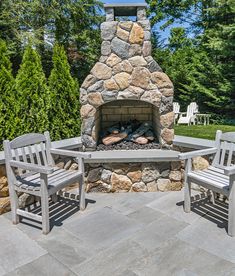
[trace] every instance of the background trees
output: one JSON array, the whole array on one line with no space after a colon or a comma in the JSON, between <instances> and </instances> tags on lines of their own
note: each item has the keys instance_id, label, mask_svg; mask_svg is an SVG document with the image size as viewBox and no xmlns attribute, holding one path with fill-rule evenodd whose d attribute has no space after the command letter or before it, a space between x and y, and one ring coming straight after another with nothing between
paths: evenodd
<instances>
[{"instance_id":1,"label":"background trees","mask_svg":"<svg viewBox=\"0 0 235 276\"><path fill-rule=\"evenodd\" d=\"M81 83L99 57L100 45L100 37L99 24L103 20L100 1L91 0L0 0L0 124L0 139L11 138L26 132L41 131L50 128L52 132L52 139L57 139L80 135L79 114L78 87L77 82ZM235 6L232 0L186 0L182 1L160 0L147 0L149 7L149 14L153 27L153 55L175 84L175 100L180 102L182 108L193 100L198 102L201 112L211 112L217 120L222 114L225 119L234 118L235 102L235 16ZM162 40L161 35L166 28L170 29L169 39ZM56 46L53 53L53 46L57 43L62 46Z\"/></svg>"},{"instance_id":2,"label":"background trees","mask_svg":"<svg viewBox=\"0 0 235 276\"><path fill-rule=\"evenodd\" d=\"M14 65L14 71L18 71L17 70L21 61L24 45L29 42L36 47L42 58L42 63L46 76L49 76L52 66L52 49L55 41L64 46L69 58L69 61L72 67L72 73L81 82L88 73L90 68L98 57L100 48L96 46L100 43L99 25L102 19L101 12L101 3L95 0L12 0L0 0L0 38L4 39L12 53L12 62Z\"/></svg>"},{"instance_id":3,"label":"background trees","mask_svg":"<svg viewBox=\"0 0 235 276\"><path fill-rule=\"evenodd\" d=\"M175 85L175 99L179 101L183 107L191 101L195 100L199 103L200 111L214 113L218 118L218 114L228 117L234 118L235 98L235 59L234 55L235 41L235 6L232 0L195 0L175 1L161 0L157 1L149 0L150 8L150 16L153 24L158 23L158 28L156 32L160 33L159 29L163 30L167 27L172 26L169 41L163 44L159 43L159 35L154 35L158 40L155 44L159 46L153 50L156 59L160 59L163 68L169 75L172 79ZM175 25L181 25L181 28L175 28Z\"/></svg>"}]
</instances>

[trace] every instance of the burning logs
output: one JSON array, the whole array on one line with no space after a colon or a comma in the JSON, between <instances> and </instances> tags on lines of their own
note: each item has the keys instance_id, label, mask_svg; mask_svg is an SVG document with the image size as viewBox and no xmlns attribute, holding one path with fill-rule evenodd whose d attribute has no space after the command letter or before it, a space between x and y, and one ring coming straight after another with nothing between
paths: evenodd
<instances>
[{"instance_id":1,"label":"burning logs","mask_svg":"<svg viewBox=\"0 0 235 276\"><path fill-rule=\"evenodd\" d=\"M109 146L107 145L112 145L118 143L122 141L130 141L140 145L145 145L155 140L152 128L152 124L149 122L140 123L140 122L136 120L132 120L128 122L120 122L117 124L109 128L103 136L102 141L103 144Z\"/></svg>"}]
</instances>

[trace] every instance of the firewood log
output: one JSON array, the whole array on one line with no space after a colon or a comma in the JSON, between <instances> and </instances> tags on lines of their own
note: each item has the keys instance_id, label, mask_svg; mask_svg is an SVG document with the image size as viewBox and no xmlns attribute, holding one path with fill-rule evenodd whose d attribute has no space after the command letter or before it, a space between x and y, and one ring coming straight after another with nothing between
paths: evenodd
<instances>
[{"instance_id":1,"label":"firewood log","mask_svg":"<svg viewBox=\"0 0 235 276\"><path fill-rule=\"evenodd\" d=\"M111 145L119 142L126 138L129 135L125 132L121 133L115 134L111 134L103 138L102 141L104 145Z\"/></svg>"},{"instance_id":2,"label":"firewood log","mask_svg":"<svg viewBox=\"0 0 235 276\"><path fill-rule=\"evenodd\" d=\"M145 133L145 137L150 141L154 141L154 135L152 131L150 130Z\"/></svg>"},{"instance_id":3,"label":"firewood log","mask_svg":"<svg viewBox=\"0 0 235 276\"><path fill-rule=\"evenodd\" d=\"M151 129L151 125L150 124L146 122L146 123L141 124L141 126L135 131L134 131L132 135L133 139L134 140L139 137L144 135L144 133L145 133Z\"/></svg>"},{"instance_id":4,"label":"firewood log","mask_svg":"<svg viewBox=\"0 0 235 276\"><path fill-rule=\"evenodd\" d=\"M148 139L145 137L141 136L137 138L133 141L138 144L144 145L148 143Z\"/></svg>"},{"instance_id":5,"label":"firewood log","mask_svg":"<svg viewBox=\"0 0 235 276\"><path fill-rule=\"evenodd\" d=\"M120 128L116 125L114 126L112 126L108 128L108 132L113 134L117 134L120 133Z\"/></svg>"}]
</instances>

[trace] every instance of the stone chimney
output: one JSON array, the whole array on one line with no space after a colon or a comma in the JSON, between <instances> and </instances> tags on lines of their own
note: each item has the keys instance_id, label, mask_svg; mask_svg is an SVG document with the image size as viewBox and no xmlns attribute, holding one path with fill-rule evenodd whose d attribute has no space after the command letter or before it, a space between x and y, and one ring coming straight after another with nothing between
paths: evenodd
<instances>
[{"instance_id":1,"label":"stone chimney","mask_svg":"<svg viewBox=\"0 0 235 276\"><path fill-rule=\"evenodd\" d=\"M151 55L152 50L151 39L151 29L150 22L146 17L146 9L147 5L144 3L139 4L128 3L120 4L104 5L106 16L106 22L101 24L101 36L102 40L100 60L97 62L83 83L80 90L81 113L82 123L82 139L84 150L95 150L102 127L103 120L113 122L115 121L114 114L106 114L102 113L102 107L118 100L120 104L120 113L129 112L126 116L133 118L137 117L141 118L143 112L147 112L153 123L156 137L161 145L169 147L172 143L174 135L173 125L174 121L173 104L173 96L174 92L173 85L168 76L164 73L160 67ZM144 109L137 111L134 105L139 106L140 102L148 105L150 111ZM117 21L117 18L128 17L133 18L137 21ZM132 109L124 109L127 101L132 102Z\"/></svg>"}]
</instances>

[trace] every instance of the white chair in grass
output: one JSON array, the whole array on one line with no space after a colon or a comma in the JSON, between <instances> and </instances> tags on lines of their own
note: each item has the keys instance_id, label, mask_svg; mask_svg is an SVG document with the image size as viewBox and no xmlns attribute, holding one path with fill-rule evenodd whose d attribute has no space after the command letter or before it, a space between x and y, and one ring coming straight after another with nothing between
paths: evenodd
<instances>
[{"instance_id":1,"label":"white chair in grass","mask_svg":"<svg viewBox=\"0 0 235 276\"><path fill-rule=\"evenodd\" d=\"M176 123L177 119L179 118L180 112L180 106L178 102L173 102L173 111L175 115L174 119L174 123Z\"/></svg>"},{"instance_id":2,"label":"white chair in grass","mask_svg":"<svg viewBox=\"0 0 235 276\"><path fill-rule=\"evenodd\" d=\"M180 124L184 124L191 125L191 124L195 125L196 121L196 115L198 112L198 106L196 102L193 102L189 104L187 108L187 112L180 113L180 117L177 123Z\"/></svg>"},{"instance_id":3,"label":"white chair in grass","mask_svg":"<svg viewBox=\"0 0 235 276\"><path fill-rule=\"evenodd\" d=\"M229 202L228 211L228 234L231 236L235 236L235 132L231 132L223 133L218 129L216 136L215 146L212 148L185 153L180 154L179 157L180 160L185 160L185 173L184 204L184 208L185 212L191 212L191 183L194 183L204 187L212 191L213 200L212 201L214 204L214 193L219 193L227 197ZM192 158L199 156L204 156L207 155L214 155L212 164L209 168L204 170L192 171Z\"/></svg>"}]
</instances>

